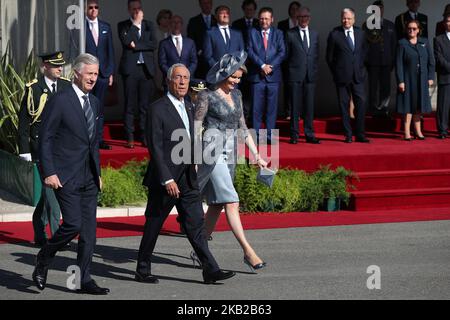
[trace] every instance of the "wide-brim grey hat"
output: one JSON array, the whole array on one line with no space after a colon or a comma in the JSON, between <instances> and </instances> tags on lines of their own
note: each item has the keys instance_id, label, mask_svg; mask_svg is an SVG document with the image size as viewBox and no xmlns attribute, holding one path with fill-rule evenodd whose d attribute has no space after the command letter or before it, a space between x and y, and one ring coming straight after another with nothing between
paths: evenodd
<instances>
[{"instance_id":1,"label":"wide-brim grey hat","mask_svg":"<svg viewBox=\"0 0 450 320\"><path fill-rule=\"evenodd\" d=\"M219 83L232 75L243 66L247 58L247 53L244 51L240 51L229 54L225 54L209 71L206 77L207 83L214 85Z\"/></svg>"}]
</instances>

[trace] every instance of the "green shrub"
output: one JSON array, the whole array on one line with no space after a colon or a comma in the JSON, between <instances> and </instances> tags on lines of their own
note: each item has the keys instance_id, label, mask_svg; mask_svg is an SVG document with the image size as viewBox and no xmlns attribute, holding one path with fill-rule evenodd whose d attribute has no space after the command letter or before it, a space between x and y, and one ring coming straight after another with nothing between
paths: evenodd
<instances>
[{"instance_id":1,"label":"green shrub","mask_svg":"<svg viewBox=\"0 0 450 320\"><path fill-rule=\"evenodd\" d=\"M142 185L143 177L145 173L146 162L128 162L125 166L120 169L114 169L110 167L102 169L102 175L103 189L99 197L99 206L104 207L115 207L127 205L142 205L146 203L148 191L146 187Z\"/></svg>"},{"instance_id":2,"label":"green shrub","mask_svg":"<svg viewBox=\"0 0 450 320\"><path fill-rule=\"evenodd\" d=\"M347 182L348 178L357 178L354 173L342 167L332 170L329 165L320 167L318 171L310 174L299 170L281 169L277 172L272 189L256 181L258 167L246 165L237 165L234 184L240 199L241 211L246 213L265 212L315 212L319 210L327 198L334 197L342 199L347 203L350 198L349 188L354 187ZM102 170L103 189L100 198L100 206L113 207L128 205L146 204L148 192L142 183L147 167L147 161L138 162L133 160L120 169L106 168Z\"/></svg>"}]
</instances>

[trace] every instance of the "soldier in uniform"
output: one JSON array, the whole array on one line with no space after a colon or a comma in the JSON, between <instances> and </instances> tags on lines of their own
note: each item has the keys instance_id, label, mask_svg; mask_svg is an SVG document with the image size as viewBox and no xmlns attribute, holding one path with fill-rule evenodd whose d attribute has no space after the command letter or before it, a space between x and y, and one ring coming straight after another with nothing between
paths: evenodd
<instances>
[{"instance_id":1,"label":"soldier in uniform","mask_svg":"<svg viewBox=\"0 0 450 320\"><path fill-rule=\"evenodd\" d=\"M58 51L53 53L41 54L43 74L26 85L25 92L20 108L18 133L19 141L19 153L21 158L27 161L32 161L39 164L38 151L39 130L41 121L40 117L49 98L57 92L71 86L71 82L67 79L61 77L62 67L65 63L63 56L63 52ZM52 189L43 186L41 197L37 205L33 214L34 241L37 246L43 246L47 240L47 235L45 231L46 225L50 223L50 228L52 235L58 230L60 219L60 209L54 193Z\"/></svg>"},{"instance_id":2,"label":"soldier in uniform","mask_svg":"<svg viewBox=\"0 0 450 320\"><path fill-rule=\"evenodd\" d=\"M372 4L380 7L381 13L381 19L380 24L381 28L368 28L367 23L362 24L365 31L369 50L368 49L367 65L369 80L369 109L377 116L388 116L389 112L388 110L390 101L391 91L391 75L395 62L397 42L395 27L394 23L384 18L384 5L383 1L376 1Z\"/></svg>"},{"instance_id":3,"label":"soldier in uniform","mask_svg":"<svg viewBox=\"0 0 450 320\"><path fill-rule=\"evenodd\" d=\"M406 27L409 22L413 20L419 21L421 25L422 29L421 37L428 38L428 17L424 14L418 12L420 5L420 0L406 0L406 4L409 10L397 16L395 20L396 31L397 33L397 39L401 39L406 37Z\"/></svg>"}]
</instances>

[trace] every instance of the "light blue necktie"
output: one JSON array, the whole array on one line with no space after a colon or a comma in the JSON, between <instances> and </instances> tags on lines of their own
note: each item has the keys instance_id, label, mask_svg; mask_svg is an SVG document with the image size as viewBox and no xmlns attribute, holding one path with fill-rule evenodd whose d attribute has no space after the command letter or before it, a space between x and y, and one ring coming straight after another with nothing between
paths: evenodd
<instances>
[{"instance_id":1,"label":"light blue necktie","mask_svg":"<svg viewBox=\"0 0 450 320\"><path fill-rule=\"evenodd\" d=\"M143 64L145 63L143 55L142 51L141 53L140 51L139 56L138 64ZM139 39L140 39L142 35L141 30L140 28L138 33L139 35ZM141 27L142 29L142 26Z\"/></svg>"},{"instance_id":2,"label":"light blue necktie","mask_svg":"<svg viewBox=\"0 0 450 320\"><path fill-rule=\"evenodd\" d=\"M189 120L185 106L181 101L180 103L179 101L178 106L180 109L181 117L188 134L188 135L190 139L190 129Z\"/></svg>"}]
</instances>

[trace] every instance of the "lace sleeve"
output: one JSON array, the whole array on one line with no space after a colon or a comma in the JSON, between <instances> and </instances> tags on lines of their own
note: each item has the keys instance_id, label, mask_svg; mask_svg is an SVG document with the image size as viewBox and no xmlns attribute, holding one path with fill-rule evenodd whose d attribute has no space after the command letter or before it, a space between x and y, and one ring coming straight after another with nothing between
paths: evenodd
<instances>
[{"instance_id":1,"label":"lace sleeve","mask_svg":"<svg viewBox=\"0 0 450 320\"><path fill-rule=\"evenodd\" d=\"M208 107L209 101L208 97L209 95L209 90L204 90L198 93L198 97L197 104L195 110L195 115L194 119L195 123L195 135L200 136L202 132L203 128L203 123L205 118L208 111Z\"/></svg>"}]
</instances>

